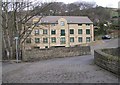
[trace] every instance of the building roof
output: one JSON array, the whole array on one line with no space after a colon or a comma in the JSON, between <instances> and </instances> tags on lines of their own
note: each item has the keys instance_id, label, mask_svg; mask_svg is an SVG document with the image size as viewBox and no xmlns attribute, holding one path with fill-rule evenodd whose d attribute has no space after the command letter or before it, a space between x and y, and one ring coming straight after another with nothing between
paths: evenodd
<instances>
[{"instance_id":1,"label":"building roof","mask_svg":"<svg viewBox=\"0 0 120 85\"><path fill-rule=\"evenodd\" d=\"M46 16L41 19L41 23L58 23L58 20L61 18L63 18L67 20L67 23L75 24L76 22L76 24L83 23L93 23L88 17L84 16Z\"/></svg>"}]
</instances>

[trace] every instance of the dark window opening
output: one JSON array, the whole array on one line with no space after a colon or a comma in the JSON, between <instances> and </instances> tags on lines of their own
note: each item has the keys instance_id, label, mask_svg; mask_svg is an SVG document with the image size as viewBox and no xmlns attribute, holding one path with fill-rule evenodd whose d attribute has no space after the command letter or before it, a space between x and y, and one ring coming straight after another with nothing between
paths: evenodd
<instances>
[{"instance_id":1,"label":"dark window opening","mask_svg":"<svg viewBox=\"0 0 120 85\"><path fill-rule=\"evenodd\" d=\"M70 34L74 34L74 29L70 29Z\"/></svg>"},{"instance_id":2,"label":"dark window opening","mask_svg":"<svg viewBox=\"0 0 120 85\"><path fill-rule=\"evenodd\" d=\"M61 30L61 36L65 36L65 30Z\"/></svg>"}]
</instances>

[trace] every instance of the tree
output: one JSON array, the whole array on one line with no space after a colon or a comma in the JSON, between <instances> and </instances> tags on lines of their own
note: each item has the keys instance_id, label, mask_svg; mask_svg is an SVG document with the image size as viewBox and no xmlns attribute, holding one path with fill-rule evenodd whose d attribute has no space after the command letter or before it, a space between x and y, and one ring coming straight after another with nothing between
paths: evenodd
<instances>
[{"instance_id":1,"label":"tree","mask_svg":"<svg viewBox=\"0 0 120 85\"><path fill-rule=\"evenodd\" d=\"M2 18L0 15L0 35L0 40L2 40ZM2 4L0 0L0 14L1 15L2 15L2 11L1 13L2 9ZM0 54L2 54L2 42L0 42ZM0 60L2 60L2 57L0 57Z\"/></svg>"},{"instance_id":2,"label":"tree","mask_svg":"<svg viewBox=\"0 0 120 85\"><path fill-rule=\"evenodd\" d=\"M28 2L24 1L18 2L13 2L5 1L7 2L2 2L2 26L3 30L2 28L3 36L3 55L4 53L3 59L7 58L8 59L14 59L16 55L16 52L18 52L19 58L21 53L22 47L22 46L25 41L32 31L37 24L44 15L43 14L41 15L36 23L30 24L26 27L26 26L30 21L31 23L31 19L35 16L37 16L37 15L46 11L48 7L52 5L52 3L50 3L42 5L44 3L38 3L38 1L36 6L36 3L32 4L34 3L27 1ZM15 37L18 37L18 41L17 43L18 49L15 48ZM26 35L26 32L29 31L29 28L33 29ZM36 9L40 8L39 9L39 10Z\"/></svg>"}]
</instances>

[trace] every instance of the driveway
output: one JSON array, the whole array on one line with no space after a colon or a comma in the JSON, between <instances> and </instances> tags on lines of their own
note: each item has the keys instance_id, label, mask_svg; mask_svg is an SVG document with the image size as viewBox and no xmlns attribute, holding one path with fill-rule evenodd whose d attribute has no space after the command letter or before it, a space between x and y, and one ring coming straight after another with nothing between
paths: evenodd
<instances>
[{"instance_id":1,"label":"driveway","mask_svg":"<svg viewBox=\"0 0 120 85\"><path fill-rule=\"evenodd\" d=\"M3 63L3 69L2 67L3 72L3 76L2 81L5 83L117 83L118 81L118 77L114 74L107 71L99 67L94 64L93 50L96 49L102 48L110 46L111 47L116 47L117 41L117 39L113 39L115 40L103 41L102 42L102 43L91 46L92 50L92 55L80 56L73 57L67 58L59 58L47 60L39 61L40 62L22 63Z\"/></svg>"}]
</instances>

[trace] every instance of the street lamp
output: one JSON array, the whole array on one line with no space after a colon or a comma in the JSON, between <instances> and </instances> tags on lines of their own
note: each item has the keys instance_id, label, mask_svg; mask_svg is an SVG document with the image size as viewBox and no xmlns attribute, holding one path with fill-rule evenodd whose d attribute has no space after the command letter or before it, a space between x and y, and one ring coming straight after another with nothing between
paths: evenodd
<instances>
[{"instance_id":1,"label":"street lamp","mask_svg":"<svg viewBox=\"0 0 120 85\"><path fill-rule=\"evenodd\" d=\"M18 64L18 39L20 38L16 37L15 36L16 48L16 60Z\"/></svg>"}]
</instances>

